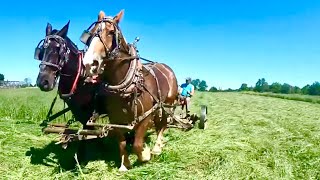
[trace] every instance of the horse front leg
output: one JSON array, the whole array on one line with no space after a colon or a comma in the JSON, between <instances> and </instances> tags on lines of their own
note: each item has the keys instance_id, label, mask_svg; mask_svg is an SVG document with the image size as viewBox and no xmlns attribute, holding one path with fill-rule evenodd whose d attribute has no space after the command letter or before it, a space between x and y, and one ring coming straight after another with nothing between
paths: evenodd
<instances>
[{"instance_id":1,"label":"horse front leg","mask_svg":"<svg viewBox=\"0 0 320 180\"><path fill-rule=\"evenodd\" d=\"M119 147L121 164L119 170L120 171L122 172L127 171L131 168L130 160L129 160L127 151L126 150L126 140L124 134L119 130L114 130L117 132L115 132L119 143Z\"/></svg>"},{"instance_id":2,"label":"horse front leg","mask_svg":"<svg viewBox=\"0 0 320 180\"><path fill-rule=\"evenodd\" d=\"M134 152L138 157L138 161L141 162L146 162L150 160L151 158L151 154L150 149L146 143L145 145L145 134L148 128L150 120L150 116L148 116L142 121L138 124L136 129L134 142L133 146L133 150Z\"/></svg>"},{"instance_id":3,"label":"horse front leg","mask_svg":"<svg viewBox=\"0 0 320 180\"><path fill-rule=\"evenodd\" d=\"M167 127L167 120L168 116L163 112L162 111L162 116L161 121L156 121L154 121L158 123L155 123L157 132L157 137L155 145L152 151L152 154L159 155L160 155L164 146L163 134ZM158 120L160 120L160 117L158 116L154 118L158 118Z\"/></svg>"}]
</instances>

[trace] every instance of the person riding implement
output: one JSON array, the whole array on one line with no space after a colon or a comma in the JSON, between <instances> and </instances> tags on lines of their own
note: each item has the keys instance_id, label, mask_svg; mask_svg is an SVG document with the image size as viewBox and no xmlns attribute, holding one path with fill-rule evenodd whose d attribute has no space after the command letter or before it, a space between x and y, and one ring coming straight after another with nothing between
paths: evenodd
<instances>
[{"instance_id":1,"label":"person riding implement","mask_svg":"<svg viewBox=\"0 0 320 180\"><path fill-rule=\"evenodd\" d=\"M184 83L180 86L179 95L179 99L180 103L182 106L182 111L184 108L185 105L186 107L186 114L190 113L189 109L190 105L190 100L191 98L194 94L194 87L191 83L191 78L189 77L187 78L186 79L186 83Z\"/></svg>"}]
</instances>

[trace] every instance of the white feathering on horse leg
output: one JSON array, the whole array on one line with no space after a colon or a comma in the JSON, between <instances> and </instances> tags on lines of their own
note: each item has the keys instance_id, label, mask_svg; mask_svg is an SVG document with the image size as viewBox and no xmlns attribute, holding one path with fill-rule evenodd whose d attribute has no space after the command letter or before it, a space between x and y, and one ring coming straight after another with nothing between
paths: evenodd
<instances>
[{"instance_id":1,"label":"white feathering on horse leg","mask_svg":"<svg viewBox=\"0 0 320 180\"><path fill-rule=\"evenodd\" d=\"M122 155L121 161L121 165L119 169L119 171L124 172L129 170L125 167L124 162L124 155Z\"/></svg>"},{"instance_id":2,"label":"white feathering on horse leg","mask_svg":"<svg viewBox=\"0 0 320 180\"><path fill-rule=\"evenodd\" d=\"M150 160L151 158L151 154L150 149L147 145L142 149L144 150L140 153L142 153L141 157L141 161L144 162L146 162Z\"/></svg>"},{"instance_id":3,"label":"white feathering on horse leg","mask_svg":"<svg viewBox=\"0 0 320 180\"><path fill-rule=\"evenodd\" d=\"M162 147L164 147L163 143L162 142L162 137L158 135L155 145L152 151L152 153L156 155L160 155L162 151Z\"/></svg>"}]
</instances>

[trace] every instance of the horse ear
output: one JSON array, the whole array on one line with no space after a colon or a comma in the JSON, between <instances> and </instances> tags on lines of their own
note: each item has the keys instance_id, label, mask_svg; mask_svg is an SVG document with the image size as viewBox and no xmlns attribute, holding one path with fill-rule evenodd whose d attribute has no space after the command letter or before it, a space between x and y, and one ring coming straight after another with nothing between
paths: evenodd
<instances>
[{"instance_id":1,"label":"horse ear","mask_svg":"<svg viewBox=\"0 0 320 180\"><path fill-rule=\"evenodd\" d=\"M56 34L64 38L67 36L69 25L70 21L69 19L68 23Z\"/></svg>"},{"instance_id":2,"label":"horse ear","mask_svg":"<svg viewBox=\"0 0 320 180\"><path fill-rule=\"evenodd\" d=\"M122 20L124 13L124 9L123 9L114 17L114 21L117 23L118 23Z\"/></svg>"},{"instance_id":3,"label":"horse ear","mask_svg":"<svg viewBox=\"0 0 320 180\"><path fill-rule=\"evenodd\" d=\"M46 30L46 36L50 35L52 31L52 25L49 23L47 23Z\"/></svg>"},{"instance_id":4,"label":"horse ear","mask_svg":"<svg viewBox=\"0 0 320 180\"><path fill-rule=\"evenodd\" d=\"M104 11L101 10L98 15L98 21L103 19L105 16L105 15Z\"/></svg>"}]
</instances>

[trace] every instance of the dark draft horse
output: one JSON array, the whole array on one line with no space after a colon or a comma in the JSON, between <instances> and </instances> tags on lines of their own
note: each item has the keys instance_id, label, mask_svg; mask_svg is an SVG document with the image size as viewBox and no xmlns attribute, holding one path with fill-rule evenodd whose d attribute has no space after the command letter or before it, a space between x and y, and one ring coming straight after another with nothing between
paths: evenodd
<instances>
[{"instance_id":1,"label":"dark draft horse","mask_svg":"<svg viewBox=\"0 0 320 180\"><path fill-rule=\"evenodd\" d=\"M95 97L96 93L95 90L97 85L90 83L84 83L85 78L84 75L84 66L82 60L83 52L78 49L77 47L67 36L70 21L60 30L52 30L52 26L49 22L46 27L46 35L44 39L40 41L35 51L34 58L41 61L39 68L39 72L36 83L40 90L46 92L53 90L56 84L58 77L60 77L58 86L58 90L60 98L63 99L70 108L75 120L82 124L84 129L88 129L93 128L85 125L90 118L95 110L101 114L106 114L104 100L105 96Z\"/></svg>"},{"instance_id":2,"label":"dark draft horse","mask_svg":"<svg viewBox=\"0 0 320 180\"><path fill-rule=\"evenodd\" d=\"M150 150L146 144L144 138L146 131L154 125L157 133L157 137L155 145L152 150L152 154L160 154L164 145L163 138L163 134L167 126L167 121L173 113L176 102L177 104L178 90L178 85L176 77L172 69L164 63L150 63L142 64L133 45L127 43L119 27L119 23L123 16L125 10L121 10L115 17L106 16L104 12L100 11L98 15L98 20L91 25L81 36L81 41L88 46L87 51L84 56L83 62L85 66L87 76L92 77L98 75L98 79L105 84L104 91L109 97L105 99L110 123L115 124L130 125L134 126L135 138L133 144L133 150L138 157L138 161L143 162L148 162L151 158L151 154ZM123 131L119 129L117 135L119 141L119 145L121 162L120 171L127 171L131 166L126 149L126 143ZM86 80L90 81L90 77Z\"/></svg>"}]
</instances>

